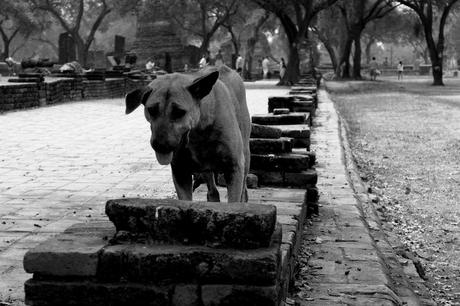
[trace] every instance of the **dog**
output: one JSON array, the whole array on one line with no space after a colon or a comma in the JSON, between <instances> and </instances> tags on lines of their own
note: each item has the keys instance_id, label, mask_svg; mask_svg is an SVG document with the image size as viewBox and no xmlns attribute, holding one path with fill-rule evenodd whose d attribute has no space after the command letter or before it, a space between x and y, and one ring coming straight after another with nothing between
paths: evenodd
<instances>
[{"instance_id":1,"label":"dog","mask_svg":"<svg viewBox=\"0 0 460 306\"><path fill-rule=\"evenodd\" d=\"M251 126L244 85L240 76L233 70L225 66L217 67L208 67L195 74L184 74L174 73L158 77L147 86L128 93L126 97L126 114L133 112L140 104L144 105L145 118L150 123L151 133L150 143L155 152L158 162L162 165L171 164L174 185L179 199L191 201L193 191L192 176L198 173L208 186L207 201L220 202L219 192L216 187L215 173L223 173L227 184L228 202L244 202L248 201L246 182L250 161L249 140Z\"/></svg>"}]
</instances>

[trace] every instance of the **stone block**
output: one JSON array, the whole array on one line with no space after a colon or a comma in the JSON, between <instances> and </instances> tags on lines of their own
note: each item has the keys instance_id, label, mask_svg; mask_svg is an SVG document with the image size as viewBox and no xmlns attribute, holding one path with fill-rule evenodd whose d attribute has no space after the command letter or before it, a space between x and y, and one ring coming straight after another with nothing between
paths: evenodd
<instances>
[{"instance_id":1,"label":"stone block","mask_svg":"<svg viewBox=\"0 0 460 306\"><path fill-rule=\"evenodd\" d=\"M251 127L251 133L250 137L253 138L265 138L276 139L281 137L281 132L279 129L269 126L262 125L256 124L253 123Z\"/></svg>"},{"instance_id":2,"label":"stone block","mask_svg":"<svg viewBox=\"0 0 460 306\"><path fill-rule=\"evenodd\" d=\"M309 115L306 113L288 113L290 114L275 115L271 114L255 115L252 116L252 123L264 125L272 125L299 124L303 124L308 123L309 119Z\"/></svg>"},{"instance_id":3,"label":"stone block","mask_svg":"<svg viewBox=\"0 0 460 306\"><path fill-rule=\"evenodd\" d=\"M310 139L308 138L295 138L292 140L293 148L302 148L308 150L310 149Z\"/></svg>"},{"instance_id":4,"label":"stone block","mask_svg":"<svg viewBox=\"0 0 460 306\"><path fill-rule=\"evenodd\" d=\"M285 183L289 186L304 188L311 187L315 185L316 185L318 177L316 170L310 169L309 170L298 172L300 173L296 173L286 172L285 175Z\"/></svg>"},{"instance_id":5,"label":"stone block","mask_svg":"<svg viewBox=\"0 0 460 306\"><path fill-rule=\"evenodd\" d=\"M97 306L105 306L109 305L118 306L134 305L159 306L170 305L170 300L169 295L172 291L172 287L168 286L155 286L148 284L135 284L123 282L114 284L108 283L97 283L83 280L81 281L71 281L59 280L53 281L30 279L25 283L25 301L27 305L42 306L61 306L74 305L82 306L86 305Z\"/></svg>"},{"instance_id":6,"label":"stone block","mask_svg":"<svg viewBox=\"0 0 460 306\"><path fill-rule=\"evenodd\" d=\"M299 172L303 170L307 170L309 167L309 157L306 155L299 155L288 153L286 154L281 154L277 155L273 154L251 154L251 162L250 167L255 170L276 171L286 171Z\"/></svg>"},{"instance_id":7,"label":"stone block","mask_svg":"<svg viewBox=\"0 0 460 306\"><path fill-rule=\"evenodd\" d=\"M201 306L201 300L199 296L199 286L194 284L182 284L180 285L176 285L173 293L171 302L172 306Z\"/></svg>"},{"instance_id":8,"label":"stone block","mask_svg":"<svg viewBox=\"0 0 460 306\"><path fill-rule=\"evenodd\" d=\"M275 115L289 114L290 113L290 109L288 108L275 108L272 113Z\"/></svg>"},{"instance_id":9,"label":"stone block","mask_svg":"<svg viewBox=\"0 0 460 306\"><path fill-rule=\"evenodd\" d=\"M246 180L247 188L249 189L253 189L258 188L258 177L256 175L249 173L247 176Z\"/></svg>"},{"instance_id":10,"label":"stone block","mask_svg":"<svg viewBox=\"0 0 460 306\"><path fill-rule=\"evenodd\" d=\"M132 198L128 199L109 200L106 205L106 212L110 220L115 224L117 231L128 231L133 235L146 235L150 238L158 241L205 245L216 247L251 248L264 247L268 246L275 226L276 216L276 207L251 203L227 203L193 202L168 199L144 199Z\"/></svg>"},{"instance_id":11,"label":"stone block","mask_svg":"<svg viewBox=\"0 0 460 306\"><path fill-rule=\"evenodd\" d=\"M274 139L252 138L250 140L250 152L254 154L259 154L280 153L286 153L291 152L292 148L292 138L281 137L283 138Z\"/></svg>"},{"instance_id":12,"label":"stone block","mask_svg":"<svg viewBox=\"0 0 460 306\"><path fill-rule=\"evenodd\" d=\"M232 305L268 306L278 306L278 290L277 286L269 286L265 287L255 286L246 286L228 285L222 284L224 285L202 285L202 298L203 306Z\"/></svg>"},{"instance_id":13,"label":"stone block","mask_svg":"<svg viewBox=\"0 0 460 306\"><path fill-rule=\"evenodd\" d=\"M309 157L310 167L312 167L315 165L316 161L316 153L311 151L306 151L303 149L296 148L291 151L295 154L306 155L310 156Z\"/></svg>"},{"instance_id":14,"label":"stone block","mask_svg":"<svg viewBox=\"0 0 460 306\"><path fill-rule=\"evenodd\" d=\"M87 232L87 235L65 233L50 239L40 244L26 253L23 262L25 271L29 273L35 273L40 275L63 276L95 276L97 272L97 268L99 259L99 255L102 250L108 243L108 239L116 233L112 230L104 230L102 231Z\"/></svg>"},{"instance_id":15,"label":"stone block","mask_svg":"<svg viewBox=\"0 0 460 306\"><path fill-rule=\"evenodd\" d=\"M194 282L212 284L228 283L237 284L268 285L275 285L279 268L280 248L280 243L273 243L270 247L242 251L233 249L218 249L201 246L188 246L173 244L126 244L109 246L105 248L101 254L98 275L98 279L107 282L118 282L123 281L160 284L169 283L190 283Z\"/></svg>"},{"instance_id":16,"label":"stone block","mask_svg":"<svg viewBox=\"0 0 460 306\"><path fill-rule=\"evenodd\" d=\"M276 125L272 127L282 130L281 131L281 133L282 137L297 138L304 138L309 139L310 137L310 127L306 124L298 124L296 125Z\"/></svg>"},{"instance_id":17,"label":"stone block","mask_svg":"<svg viewBox=\"0 0 460 306\"><path fill-rule=\"evenodd\" d=\"M283 186L284 182L284 173L279 171L271 171L257 170L251 169L250 171L258 177L260 187L261 186Z\"/></svg>"}]
</instances>

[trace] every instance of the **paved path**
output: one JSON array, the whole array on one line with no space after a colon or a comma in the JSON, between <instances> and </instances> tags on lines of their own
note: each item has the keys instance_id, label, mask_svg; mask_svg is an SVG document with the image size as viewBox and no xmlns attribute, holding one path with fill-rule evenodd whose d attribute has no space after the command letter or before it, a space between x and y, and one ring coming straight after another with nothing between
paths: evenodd
<instances>
[{"instance_id":1,"label":"paved path","mask_svg":"<svg viewBox=\"0 0 460 306\"><path fill-rule=\"evenodd\" d=\"M0 114L0 218L0 301L12 301L21 305L24 297L23 282L31 277L22 270L22 258L26 251L77 222L88 222L106 219L104 212L105 203L109 198L132 197L138 196L162 198L175 196L169 166L160 166L156 161L149 143L149 127L143 116L143 111L137 110L128 116L124 115L124 99L75 102ZM248 102L251 113L267 113L267 96L287 93L287 89L274 88L274 82L248 83Z\"/></svg>"},{"instance_id":2,"label":"paved path","mask_svg":"<svg viewBox=\"0 0 460 306\"><path fill-rule=\"evenodd\" d=\"M392 265L386 255L393 256L391 246L384 244L385 240L377 223L372 220L362 203L363 198L358 200L347 173L351 169L345 166L347 159L345 159L338 117L332 102L324 91L320 91L318 108L315 119L315 126L312 133L312 148L317 155L318 188L320 192L319 213L305 229L300 275L299 276L301 305L402 305L419 305L418 299L412 291L404 276L399 275L397 284L391 274ZM399 262L394 267L399 269ZM405 274L402 270L397 273Z\"/></svg>"}]
</instances>

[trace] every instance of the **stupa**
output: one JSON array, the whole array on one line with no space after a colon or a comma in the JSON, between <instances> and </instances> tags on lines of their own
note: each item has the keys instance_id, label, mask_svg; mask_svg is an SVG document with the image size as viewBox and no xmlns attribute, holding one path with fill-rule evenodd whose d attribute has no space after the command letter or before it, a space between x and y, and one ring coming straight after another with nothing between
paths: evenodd
<instances>
[{"instance_id":1,"label":"stupa","mask_svg":"<svg viewBox=\"0 0 460 306\"><path fill-rule=\"evenodd\" d=\"M165 59L169 56L171 60L171 67L173 71L184 69L184 64L188 62L184 46L176 31L174 24L168 18L164 8L156 1L145 1L138 20L138 24L136 36L132 49L138 57L138 63L145 63L148 59L152 59L156 65L165 68Z\"/></svg>"}]
</instances>

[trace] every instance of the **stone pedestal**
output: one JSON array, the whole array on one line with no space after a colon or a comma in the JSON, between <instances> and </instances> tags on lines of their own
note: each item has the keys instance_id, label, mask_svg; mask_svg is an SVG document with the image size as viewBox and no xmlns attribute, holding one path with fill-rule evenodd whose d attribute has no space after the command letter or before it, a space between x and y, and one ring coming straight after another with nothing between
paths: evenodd
<instances>
[{"instance_id":1,"label":"stone pedestal","mask_svg":"<svg viewBox=\"0 0 460 306\"><path fill-rule=\"evenodd\" d=\"M112 222L104 222L73 225L62 234L43 243L26 253L23 268L34 276L25 283L26 304L31 305L234 305L279 305L282 275L282 226L276 223L276 207L272 205L229 203L190 202L173 200L129 199L107 201L106 212Z\"/></svg>"}]
</instances>

